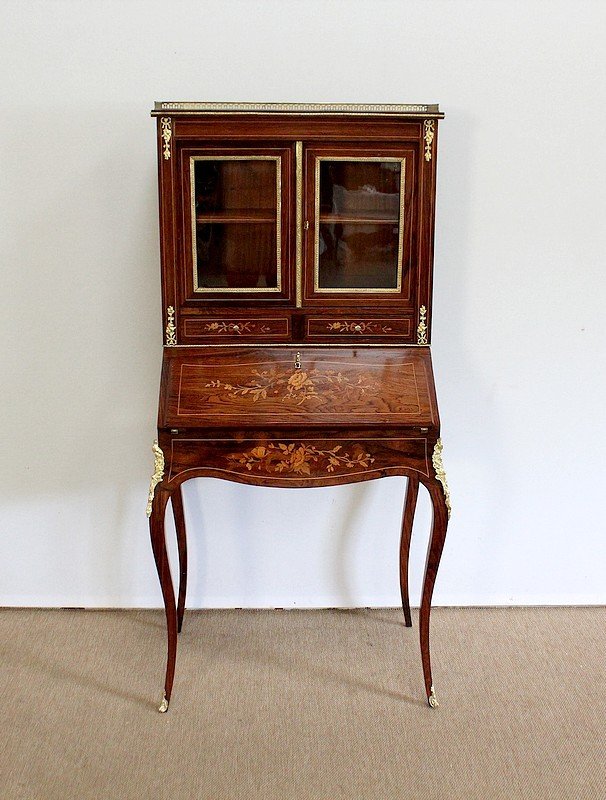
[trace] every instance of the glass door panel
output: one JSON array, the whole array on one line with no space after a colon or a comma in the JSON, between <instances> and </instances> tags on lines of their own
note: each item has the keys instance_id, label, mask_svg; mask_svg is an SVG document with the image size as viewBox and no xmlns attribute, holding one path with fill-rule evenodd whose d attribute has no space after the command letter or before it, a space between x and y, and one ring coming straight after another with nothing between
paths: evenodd
<instances>
[{"instance_id":1,"label":"glass door panel","mask_svg":"<svg viewBox=\"0 0 606 800\"><path fill-rule=\"evenodd\" d=\"M315 259L314 293L356 291L387 293L400 293L402 284L402 255L404 208L404 159L393 157L344 157L316 158Z\"/></svg>"},{"instance_id":2,"label":"glass door panel","mask_svg":"<svg viewBox=\"0 0 606 800\"><path fill-rule=\"evenodd\" d=\"M190 176L192 212L193 278L194 292L228 292L281 292L281 157L258 155L209 156L192 156L190 160Z\"/></svg>"}]
</instances>

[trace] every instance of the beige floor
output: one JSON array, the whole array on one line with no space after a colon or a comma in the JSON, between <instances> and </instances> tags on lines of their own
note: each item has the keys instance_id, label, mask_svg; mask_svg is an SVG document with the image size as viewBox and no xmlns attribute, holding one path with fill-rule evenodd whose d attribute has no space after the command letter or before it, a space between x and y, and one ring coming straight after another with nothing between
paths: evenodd
<instances>
[{"instance_id":1,"label":"beige floor","mask_svg":"<svg viewBox=\"0 0 606 800\"><path fill-rule=\"evenodd\" d=\"M434 675L441 708L432 711L423 700L417 628L404 629L399 611L212 611L188 613L181 638L173 700L167 715L158 714L165 648L163 618L159 612L114 612L5 610L0 612L3 688L1 701L0 798L42 800L159 798L208 800L315 799L506 800L606 799L605 609L434 610L433 622Z\"/></svg>"}]
</instances>

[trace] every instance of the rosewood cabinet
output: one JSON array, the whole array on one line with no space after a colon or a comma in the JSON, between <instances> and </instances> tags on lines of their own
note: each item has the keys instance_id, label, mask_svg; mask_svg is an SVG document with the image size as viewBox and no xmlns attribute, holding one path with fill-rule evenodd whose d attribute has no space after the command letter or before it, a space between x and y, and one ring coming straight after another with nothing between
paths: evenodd
<instances>
[{"instance_id":1,"label":"rosewood cabinet","mask_svg":"<svg viewBox=\"0 0 606 800\"><path fill-rule=\"evenodd\" d=\"M427 487L435 510L420 612L421 652L428 703L436 705L429 655L429 621L431 598L451 508L441 457L440 427L430 357L433 244L438 119L443 118L436 105L301 105L187 103L159 102L151 113L157 119L164 349L154 473L148 503L152 543L165 603L168 632L168 661L162 712L168 708L174 676L177 635L183 621L187 575L187 544L180 486L187 479L203 475L256 484L295 487L332 485L396 474L408 476L399 559L405 624L411 625L408 597L408 550L419 482ZM169 499L175 516L179 550L179 580L175 594L166 553L164 514Z\"/></svg>"}]
</instances>

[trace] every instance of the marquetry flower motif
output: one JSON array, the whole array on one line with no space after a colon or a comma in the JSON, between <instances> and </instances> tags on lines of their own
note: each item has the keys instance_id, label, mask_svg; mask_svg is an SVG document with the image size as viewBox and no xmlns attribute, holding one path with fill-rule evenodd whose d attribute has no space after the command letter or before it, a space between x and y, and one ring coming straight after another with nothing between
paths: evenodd
<instances>
[{"instance_id":1,"label":"marquetry flower motif","mask_svg":"<svg viewBox=\"0 0 606 800\"><path fill-rule=\"evenodd\" d=\"M332 393L337 390L341 399L344 395L356 401L379 391L378 383L361 375L351 377L335 370L319 370L312 368L308 370L298 369L285 373L272 370L252 370L250 380L240 383L234 384L217 379L205 384L205 388L223 391L232 399L240 397L249 399L253 402L270 398L294 403L297 407L320 397L319 390L326 399L330 399Z\"/></svg>"},{"instance_id":2,"label":"marquetry flower motif","mask_svg":"<svg viewBox=\"0 0 606 800\"><path fill-rule=\"evenodd\" d=\"M302 389L306 386L313 387L313 382L305 371L297 370L288 378L287 385L287 391L298 391Z\"/></svg>"},{"instance_id":3,"label":"marquetry flower motif","mask_svg":"<svg viewBox=\"0 0 606 800\"><path fill-rule=\"evenodd\" d=\"M359 445L354 445L350 451L344 450L340 444L328 449L323 449L301 443L278 444L270 443L266 445L259 445L245 452L229 454L227 459L242 466L249 471L303 475L309 475L320 472L353 471L369 467L376 460Z\"/></svg>"},{"instance_id":4,"label":"marquetry flower motif","mask_svg":"<svg viewBox=\"0 0 606 800\"><path fill-rule=\"evenodd\" d=\"M205 324L204 329L206 333L229 334L234 334L241 335L244 333L253 333L256 331L263 333L271 332L270 326L254 323L250 321L229 322L221 321L214 321Z\"/></svg>"},{"instance_id":5,"label":"marquetry flower motif","mask_svg":"<svg viewBox=\"0 0 606 800\"><path fill-rule=\"evenodd\" d=\"M360 334L369 333L378 333L376 332L388 333L392 331L392 327L387 325L382 325L376 322L335 321L327 324L327 329L333 331L344 333L356 333Z\"/></svg>"}]
</instances>

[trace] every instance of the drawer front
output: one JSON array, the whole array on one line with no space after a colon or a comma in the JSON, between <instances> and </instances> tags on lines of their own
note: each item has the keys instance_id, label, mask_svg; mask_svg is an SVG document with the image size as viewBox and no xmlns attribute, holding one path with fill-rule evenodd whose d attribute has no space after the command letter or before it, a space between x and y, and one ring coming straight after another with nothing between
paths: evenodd
<instances>
[{"instance_id":1,"label":"drawer front","mask_svg":"<svg viewBox=\"0 0 606 800\"><path fill-rule=\"evenodd\" d=\"M189 477L206 475L264 485L289 486L316 486L347 483L415 471L424 476L430 476L430 448L426 437L412 435L392 438L370 436L360 438L350 435L331 438L254 438L233 440L228 438L217 439L186 436L171 437L169 441L161 442L165 448L166 477L169 482L185 474Z\"/></svg>"},{"instance_id":2,"label":"drawer front","mask_svg":"<svg viewBox=\"0 0 606 800\"><path fill-rule=\"evenodd\" d=\"M184 340L210 340L214 341L248 339L286 340L290 338L290 320L289 316L256 318L234 316L235 317L211 317L203 318L197 317L184 320L183 325L183 334Z\"/></svg>"},{"instance_id":3,"label":"drawer front","mask_svg":"<svg viewBox=\"0 0 606 800\"><path fill-rule=\"evenodd\" d=\"M351 315L335 317L321 316L307 316L305 323L305 334L307 339L331 341L340 338L349 341L356 338L366 338L378 339L395 338L409 340L412 332L412 321L410 317L360 317Z\"/></svg>"}]
</instances>

